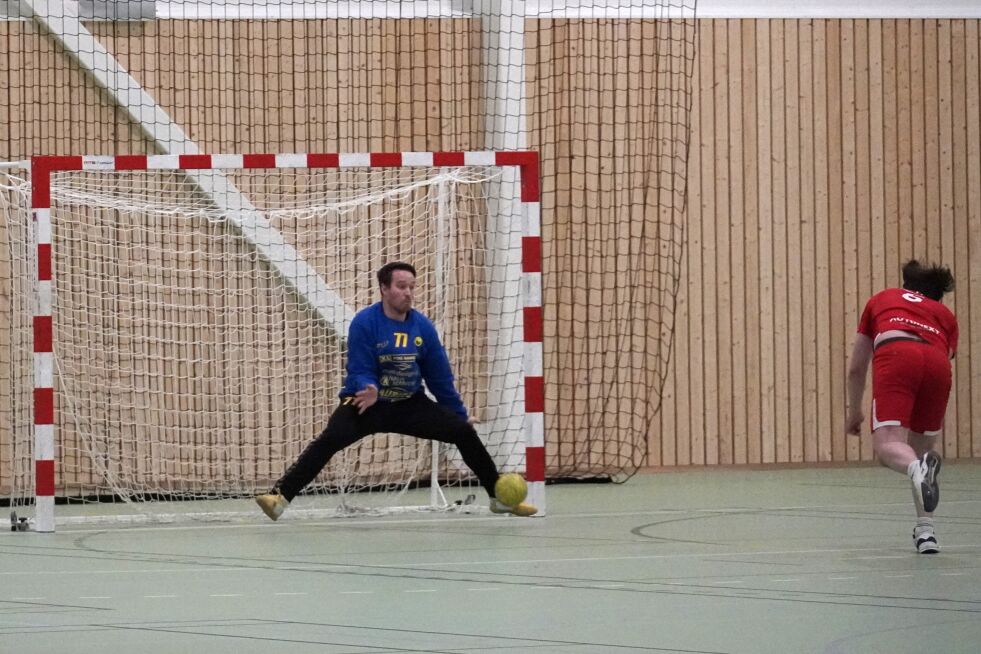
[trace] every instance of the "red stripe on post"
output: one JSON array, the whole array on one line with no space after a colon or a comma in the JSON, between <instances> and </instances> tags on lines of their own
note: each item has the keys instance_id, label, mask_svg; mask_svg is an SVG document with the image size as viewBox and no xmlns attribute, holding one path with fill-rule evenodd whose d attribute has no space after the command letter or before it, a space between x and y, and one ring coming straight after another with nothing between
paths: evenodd
<instances>
[{"instance_id":1,"label":"red stripe on post","mask_svg":"<svg viewBox=\"0 0 981 654\"><path fill-rule=\"evenodd\" d=\"M520 152L498 152L495 157L498 165L515 165L520 167L521 202L540 202L540 183L539 160L536 152L522 151Z\"/></svg>"},{"instance_id":2,"label":"red stripe on post","mask_svg":"<svg viewBox=\"0 0 981 654\"><path fill-rule=\"evenodd\" d=\"M525 462L526 466L525 477L528 482L545 482L545 447L527 447L525 454Z\"/></svg>"},{"instance_id":3,"label":"red stripe on post","mask_svg":"<svg viewBox=\"0 0 981 654\"><path fill-rule=\"evenodd\" d=\"M465 163L465 156L463 152L433 152L433 166L463 166Z\"/></svg>"},{"instance_id":4,"label":"red stripe on post","mask_svg":"<svg viewBox=\"0 0 981 654\"><path fill-rule=\"evenodd\" d=\"M395 167L402 166L402 154L397 152L395 153L370 153L370 165L373 167Z\"/></svg>"},{"instance_id":5,"label":"red stripe on post","mask_svg":"<svg viewBox=\"0 0 981 654\"><path fill-rule=\"evenodd\" d=\"M34 353L48 353L52 352L53 338L53 320L51 316L34 316L33 321Z\"/></svg>"},{"instance_id":6,"label":"red stripe on post","mask_svg":"<svg viewBox=\"0 0 981 654\"><path fill-rule=\"evenodd\" d=\"M54 388L35 388L33 392L34 406L34 425L54 425Z\"/></svg>"},{"instance_id":7,"label":"red stripe on post","mask_svg":"<svg viewBox=\"0 0 981 654\"><path fill-rule=\"evenodd\" d=\"M276 158L274 154L245 154L243 157L243 168L276 168Z\"/></svg>"},{"instance_id":8,"label":"red stripe on post","mask_svg":"<svg viewBox=\"0 0 981 654\"><path fill-rule=\"evenodd\" d=\"M79 156L38 156L31 159L31 176L32 180L31 191L31 207L35 209L43 209L50 208L51 201L50 190L50 172L60 170L83 170L83 158Z\"/></svg>"},{"instance_id":9,"label":"red stripe on post","mask_svg":"<svg viewBox=\"0 0 981 654\"><path fill-rule=\"evenodd\" d=\"M212 162L211 155L203 154L187 154L178 156L178 167L181 169L212 169Z\"/></svg>"},{"instance_id":10,"label":"red stripe on post","mask_svg":"<svg viewBox=\"0 0 981 654\"><path fill-rule=\"evenodd\" d=\"M146 155L120 155L115 157L114 165L116 170L145 170L148 164Z\"/></svg>"},{"instance_id":11,"label":"red stripe on post","mask_svg":"<svg viewBox=\"0 0 981 654\"><path fill-rule=\"evenodd\" d=\"M538 343L543 342L543 311L541 306L536 307L525 307L523 310L523 319L524 341L529 342Z\"/></svg>"},{"instance_id":12,"label":"red stripe on post","mask_svg":"<svg viewBox=\"0 0 981 654\"><path fill-rule=\"evenodd\" d=\"M319 167L334 168L339 167L339 155L335 153L315 153L313 154L308 154L307 161L309 167Z\"/></svg>"},{"instance_id":13,"label":"red stripe on post","mask_svg":"<svg viewBox=\"0 0 981 654\"><path fill-rule=\"evenodd\" d=\"M54 495L55 491L55 468L53 460L37 460L35 463L35 490L36 496L49 497Z\"/></svg>"},{"instance_id":14,"label":"red stripe on post","mask_svg":"<svg viewBox=\"0 0 981 654\"><path fill-rule=\"evenodd\" d=\"M522 238L522 272L527 273L539 273L542 271L541 260L541 238L538 236L527 236Z\"/></svg>"},{"instance_id":15,"label":"red stripe on post","mask_svg":"<svg viewBox=\"0 0 981 654\"><path fill-rule=\"evenodd\" d=\"M51 243L37 244L38 271L37 275L38 281L50 281L52 272L51 259Z\"/></svg>"},{"instance_id":16,"label":"red stripe on post","mask_svg":"<svg viewBox=\"0 0 981 654\"><path fill-rule=\"evenodd\" d=\"M38 156L32 158L32 168L40 166L48 171L67 170L83 170L83 156Z\"/></svg>"},{"instance_id":17,"label":"red stripe on post","mask_svg":"<svg viewBox=\"0 0 981 654\"><path fill-rule=\"evenodd\" d=\"M50 208L50 171L46 169L40 169L34 165L31 174L31 205L33 209L46 209Z\"/></svg>"},{"instance_id":18,"label":"red stripe on post","mask_svg":"<svg viewBox=\"0 0 981 654\"><path fill-rule=\"evenodd\" d=\"M525 378L525 409L526 413L539 413L544 411L544 379L540 376L529 376Z\"/></svg>"}]
</instances>

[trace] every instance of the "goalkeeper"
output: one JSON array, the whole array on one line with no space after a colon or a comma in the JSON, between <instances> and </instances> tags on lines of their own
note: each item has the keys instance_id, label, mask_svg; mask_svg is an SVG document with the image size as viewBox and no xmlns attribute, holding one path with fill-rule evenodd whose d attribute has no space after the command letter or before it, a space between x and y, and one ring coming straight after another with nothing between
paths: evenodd
<instances>
[{"instance_id":1,"label":"goalkeeper","mask_svg":"<svg viewBox=\"0 0 981 654\"><path fill-rule=\"evenodd\" d=\"M494 490L499 474L494 462L479 438L454 383L454 378L446 352L431 321L412 307L416 278L415 268L407 263L392 261L376 272L382 300L356 313L349 330L347 371L339 403L321 434L310 443L268 494L257 495L256 501L268 517L276 521L296 495L315 478L337 452L374 433L398 433L455 445L490 497L490 508L492 512L529 516L537 512L537 508L525 503L509 506L496 499ZM423 391L423 381L436 400L431 400Z\"/></svg>"}]
</instances>

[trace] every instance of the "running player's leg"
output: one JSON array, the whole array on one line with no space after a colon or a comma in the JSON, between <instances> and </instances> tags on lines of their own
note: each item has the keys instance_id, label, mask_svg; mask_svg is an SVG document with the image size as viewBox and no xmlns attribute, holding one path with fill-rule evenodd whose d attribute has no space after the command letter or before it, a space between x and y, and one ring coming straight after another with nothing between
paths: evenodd
<instances>
[{"instance_id":1,"label":"running player's leg","mask_svg":"<svg viewBox=\"0 0 981 654\"><path fill-rule=\"evenodd\" d=\"M939 488L936 477L940 467L940 458L933 450L940 434L924 434L910 430L908 439L909 445L915 452L918 458L918 462L924 471L922 483L928 485L934 501L934 510L939 499ZM922 487L918 493L914 485L913 492L914 506L916 511L917 521L912 534L914 545L919 553L930 554L936 553L940 550L935 530L933 511L928 511L924 508L922 499L923 494Z\"/></svg>"},{"instance_id":2,"label":"running player's leg","mask_svg":"<svg viewBox=\"0 0 981 654\"><path fill-rule=\"evenodd\" d=\"M941 467L941 458L935 451L943 423L952 382L950 362L942 352L930 348L924 356L924 376L917 393L911 417L908 443L918 457L923 474L922 486L918 494L914 487L914 502L916 506L917 522L913 534L914 543L920 553L935 553L940 551L934 528L933 513L939 503L940 495L938 477ZM923 498L924 507L916 500Z\"/></svg>"},{"instance_id":3,"label":"running player's leg","mask_svg":"<svg viewBox=\"0 0 981 654\"><path fill-rule=\"evenodd\" d=\"M920 423L914 421L924 388L930 384L933 348L921 343L898 341L884 346L875 352L873 360L873 388L872 421L874 450L881 463L893 470L907 474L911 481L917 511L932 512L936 506L937 496L933 483L936 455L929 454L922 459L910 444L909 431L916 430Z\"/></svg>"},{"instance_id":4,"label":"running player's leg","mask_svg":"<svg viewBox=\"0 0 981 654\"><path fill-rule=\"evenodd\" d=\"M911 463L918 459L916 452L908 443L908 429L900 424L893 425L891 424L878 427L873 432L873 447L880 464L893 470L905 474L909 471Z\"/></svg>"}]
</instances>

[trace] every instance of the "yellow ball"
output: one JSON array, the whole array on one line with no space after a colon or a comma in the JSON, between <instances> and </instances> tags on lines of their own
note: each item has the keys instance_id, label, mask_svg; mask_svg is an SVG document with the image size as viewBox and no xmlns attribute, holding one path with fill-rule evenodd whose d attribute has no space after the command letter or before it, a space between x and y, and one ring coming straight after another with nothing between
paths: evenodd
<instances>
[{"instance_id":1,"label":"yellow ball","mask_svg":"<svg viewBox=\"0 0 981 654\"><path fill-rule=\"evenodd\" d=\"M495 485L495 495L498 500L509 506L515 506L523 502L527 495L528 490L526 481L521 475L514 473L507 473L500 476Z\"/></svg>"}]
</instances>

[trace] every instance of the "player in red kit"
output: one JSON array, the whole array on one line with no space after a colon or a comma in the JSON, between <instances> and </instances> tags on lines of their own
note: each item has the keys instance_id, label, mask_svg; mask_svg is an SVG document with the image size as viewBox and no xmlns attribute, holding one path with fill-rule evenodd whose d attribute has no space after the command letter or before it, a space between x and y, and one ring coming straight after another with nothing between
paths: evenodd
<instances>
[{"instance_id":1,"label":"player in red kit","mask_svg":"<svg viewBox=\"0 0 981 654\"><path fill-rule=\"evenodd\" d=\"M958 327L955 316L941 301L944 294L954 290L954 280L948 267L936 265L925 266L913 259L902 267L903 287L883 290L869 299L862 314L848 370L848 408L845 428L848 434L858 435L865 418L861 409L868 364L873 363L871 425L875 453L882 465L908 475L912 484L917 523L913 533L914 542L919 553L937 553L939 548L934 529L933 514L939 500L938 476L942 459L933 450L942 427L952 382L951 362L957 347Z\"/></svg>"}]
</instances>

